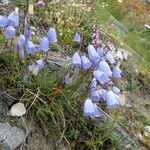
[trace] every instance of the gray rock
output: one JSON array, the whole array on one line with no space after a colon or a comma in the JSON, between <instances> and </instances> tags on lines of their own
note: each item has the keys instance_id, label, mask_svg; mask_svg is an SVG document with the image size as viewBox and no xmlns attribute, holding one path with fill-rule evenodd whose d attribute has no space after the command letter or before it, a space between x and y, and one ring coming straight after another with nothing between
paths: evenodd
<instances>
[{"instance_id":1,"label":"gray rock","mask_svg":"<svg viewBox=\"0 0 150 150\"><path fill-rule=\"evenodd\" d=\"M0 0L0 4L4 4L3 5L10 3L10 0Z\"/></svg>"},{"instance_id":2,"label":"gray rock","mask_svg":"<svg viewBox=\"0 0 150 150\"><path fill-rule=\"evenodd\" d=\"M7 150L13 150L15 149L24 141L25 137L25 132L21 129L17 127L11 127L9 123L5 122L7 123L0 123L0 149Z\"/></svg>"},{"instance_id":3,"label":"gray rock","mask_svg":"<svg viewBox=\"0 0 150 150\"><path fill-rule=\"evenodd\" d=\"M150 0L146 0L146 2L150 4Z\"/></svg>"}]
</instances>

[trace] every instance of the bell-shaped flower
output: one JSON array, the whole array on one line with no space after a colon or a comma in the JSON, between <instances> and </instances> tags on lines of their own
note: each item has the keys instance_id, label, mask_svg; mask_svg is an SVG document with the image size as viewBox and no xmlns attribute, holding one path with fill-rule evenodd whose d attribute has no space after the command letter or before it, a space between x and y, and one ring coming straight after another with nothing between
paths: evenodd
<instances>
[{"instance_id":1,"label":"bell-shaped flower","mask_svg":"<svg viewBox=\"0 0 150 150\"><path fill-rule=\"evenodd\" d=\"M105 57L106 57L106 60L108 60L110 64L114 64L115 62L115 61L111 53L107 53Z\"/></svg>"},{"instance_id":2,"label":"bell-shaped flower","mask_svg":"<svg viewBox=\"0 0 150 150\"><path fill-rule=\"evenodd\" d=\"M95 77L97 81L98 80L101 84L105 84L110 80L108 75L105 73L99 70L95 70L93 73L94 79Z\"/></svg>"},{"instance_id":3,"label":"bell-shaped flower","mask_svg":"<svg viewBox=\"0 0 150 150\"><path fill-rule=\"evenodd\" d=\"M97 50L97 52L102 59L104 56L104 51L102 47L98 47Z\"/></svg>"},{"instance_id":4,"label":"bell-shaped flower","mask_svg":"<svg viewBox=\"0 0 150 150\"><path fill-rule=\"evenodd\" d=\"M57 41L57 37L56 33L55 28L51 27L51 29L50 27L47 35L49 40L49 43L56 43Z\"/></svg>"},{"instance_id":5,"label":"bell-shaped flower","mask_svg":"<svg viewBox=\"0 0 150 150\"><path fill-rule=\"evenodd\" d=\"M88 48L88 55L90 60L92 61L96 61L100 59L100 58L93 45L88 45L87 50Z\"/></svg>"},{"instance_id":6,"label":"bell-shaped flower","mask_svg":"<svg viewBox=\"0 0 150 150\"><path fill-rule=\"evenodd\" d=\"M98 107L96 103L94 103L94 107L95 115L94 114L93 118L99 118L103 117L102 111L101 108Z\"/></svg>"},{"instance_id":7,"label":"bell-shaped flower","mask_svg":"<svg viewBox=\"0 0 150 150\"><path fill-rule=\"evenodd\" d=\"M37 63L33 63L32 65L29 65L29 71L33 71L31 72L35 75L39 74L37 73L42 70L45 64L45 62L41 59L40 59L35 62Z\"/></svg>"},{"instance_id":8,"label":"bell-shaped flower","mask_svg":"<svg viewBox=\"0 0 150 150\"><path fill-rule=\"evenodd\" d=\"M110 76L112 75L112 72L108 64L105 60L101 60L103 61L100 61L99 66L99 70L100 70Z\"/></svg>"},{"instance_id":9,"label":"bell-shaped flower","mask_svg":"<svg viewBox=\"0 0 150 150\"><path fill-rule=\"evenodd\" d=\"M73 39L74 42L80 43L81 41L81 39L80 34L76 33Z\"/></svg>"},{"instance_id":10,"label":"bell-shaped flower","mask_svg":"<svg viewBox=\"0 0 150 150\"><path fill-rule=\"evenodd\" d=\"M64 79L64 83L68 85L72 83L72 77L71 77L68 75L66 75Z\"/></svg>"},{"instance_id":11,"label":"bell-shaped flower","mask_svg":"<svg viewBox=\"0 0 150 150\"><path fill-rule=\"evenodd\" d=\"M106 101L107 97L107 92L109 92L105 89L100 89L102 90L101 94L102 92L101 97L104 98L102 99Z\"/></svg>"},{"instance_id":12,"label":"bell-shaped flower","mask_svg":"<svg viewBox=\"0 0 150 150\"><path fill-rule=\"evenodd\" d=\"M47 52L49 48L49 39L46 37L44 37L40 39L40 49L45 52Z\"/></svg>"},{"instance_id":13,"label":"bell-shaped flower","mask_svg":"<svg viewBox=\"0 0 150 150\"><path fill-rule=\"evenodd\" d=\"M97 83L96 78L93 78L90 84L90 89L96 89L97 87Z\"/></svg>"},{"instance_id":14,"label":"bell-shaped flower","mask_svg":"<svg viewBox=\"0 0 150 150\"><path fill-rule=\"evenodd\" d=\"M23 45L25 45L26 41L26 39L24 35L20 35L18 38L18 42Z\"/></svg>"},{"instance_id":15,"label":"bell-shaped flower","mask_svg":"<svg viewBox=\"0 0 150 150\"><path fill-rule=\"evenodd\" d=\"M25 24L24 31L24 35L27 40L31 37L31 30L29 29L29 25L28 21L29 23L29 19L26 15L25 20Z\"/></svg>"},{"instance_id":16,"label":"bell-shaped flower","mask_svg":"<svg viewBox=\"0 0 150 150\"><path fill-rule=\"evenodd\" d=\"M95 115L95 110L94 105L91 99L87 98L89 99L85 99L87 100L85 101L83 110L84 112L84 116L88 117L92 117L91 118Z\"/></svg>"},{"instance_id":17,"label":"bell-shaped flower","mask_svg":"<svg viewBox=\"0 0 150 150\"><path fill-rule=\"evenodd\" d=\"M82 68L85 70L90 69L91 65L91 63L89 59L85 56L81 56Z\"/></svg>"},{"instance_id":18,"label":"bell-shaped flower","mask_svg":"<svg viewBox=\"0 0 150 150\"><path fill-rule=\"evenodd\" d=\"M113 91L108 91L107 96L106 102L107 104L107 108L109 109L118 108L120 104L119 103L119 96L113 93Z\"/></svg>"},{"instance_id":19,"label":"bell-shaped flower","mask_svg":"<svg viewBox=\"0 0 150 150\"><path fill-rule=\"evenodd\" d=\"M122 73L121 69L117 66L115 66L112 71L112 74L114 78L118 78L121 77L121 73Z\"/></svg>"},{"instance_id":20,"label":"bell-shaped flower","mask_svg":"<svg viewBox=\"0 0 150 150\"><path fill-rule=\"evenodd\" d=\"M97 89L92 89L90 93L90 99L94 102L99 102L100 98L101 98L99 92L99 90Z\"/></svg>"},{"instance_id":21,"label":"bell-shaped flower","mask_svg":"<svg viewBox=\"0 0 150 150\"><path fill-rule=\"evenodd\" d=\"M4 34L7 39L14 39L15 38L16 30L13 26L8 26L5 30Z\"/></svg>"},{"instance_id":22,"label":"bell-shaped flower","mask_svg":"<svg viewBox=\"0 0 150 150\"><path fill-rule=\"evenodd\" d=\"M0 27L6 27L8 21L7 16L0 16Z\"/></svg>"},{"instance_id":23,"label":"bell-shaped flower","mask_svg":"<svg viewBox=\"0 0 150 150\"><path fill-rule=\"evenodd\" d=\"M78 67L81 68L82 64L80 55L78 53L77 51L76 54L75 52L72 58L72 64L74 67Z\"/></svg>"},{"instance_id":24,"label":"bell-shaped flower","mask_svg":"<svg viewBox=\"0 0 150 150\"><path fill-rule=\"evenodd\" d=\"M24 37L25 35L26 39L29 39L30 38L32 33L30 29L26 28L25 27L24 33Z\"/></svg>"},{"instance_id":25,"label":"bell-shaped flower","mask_svg":"<svg viewBox=\"0 0 150 150\"><path fill-rule=\"evenodd\" d=\"M113 88L112 86L112 90L115 94L119 95L120 93L120 89L118 87L114 86Z\"/></svg>"},{"instance_id":26,"label":"bell-shaped flower","mask_svg":"<svg viewBox=\"0 0 150 150\"><path fill-rule=\"evenodd\" d=\"M35 46L31 41L27 41L25 48L26 53L28 54L32 54L36 52L37 52L37 48Z\"/></svg>"},{"instance_id":27,"label":"bell-shaped flower","mask_svg":"<svg viewBox=\"0 0 150 150\"><path fill-rule=\"evenodd\" d=\"M16 49L19 50L23 48L23 50L26 43L26 39L24 35L20 35L18 38L17 44L15 46ZM22 53L22 52L21 51L21 53Z\"/></svg>"},{"instance_id":28,"label":"bell-shaped flower","mask_svg":"<svg viewBox=\"0 0 150 150\"><path fill-rule=\"evenodd\" d=\"M15 12L11 12L8 16L8 20L7 24L11 26L16 27L19 25L19 18L18 14L14 11Z\"/></svg>"}]
</instances>

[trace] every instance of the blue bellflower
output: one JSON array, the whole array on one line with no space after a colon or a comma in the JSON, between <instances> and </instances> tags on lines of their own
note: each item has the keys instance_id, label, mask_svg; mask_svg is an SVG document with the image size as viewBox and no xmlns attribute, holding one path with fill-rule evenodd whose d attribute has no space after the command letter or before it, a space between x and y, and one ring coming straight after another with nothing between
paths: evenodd
<instances>
[{"instance_id":1,"label":"blue bellflower","mask_svg":"<svg viewBox=\"0 0 150 150\"><path fill-rule=\"evenodd\" d=\"M72 83L72 77L69 77L69 75L66 75L64 79L64 83L68 85Z\"/></svg>"},{"instance_id":2,"label":"blue bellflower","mask_svg":"<svg viewBox=\"0 0 150 150\"><path fill-rule=\"evenodd\" d=\"M102 59L104 56L104 51L102 47L98 47L97 50L97 52Z\"/></svg>"},{"instance_id":3,"label":"blue bellflower","mask_svg":"<svg viewBox=\"0 0 150 150\"><path fill-rule=\"evenodd\" d=\"M90 88L92 89L96 89L97 87L97 83L96 78L93 78L90 84Z\"/></svg>"},{"instance_id":4,"label":"blue bellflower","mask_svg":"<svg viewBox=\"0 0 150 150\"><path fill-rule=\"evenodd\" d=\"M18 42L22 45L25 45L26 41L26 39L24 35L20 35L18 38Z\"/></svg>"},{"instance_id":5,"label":"blue bellflower","mask_svg":"<svg viewBox=\"0 0 150 150\"><path fill-rule=\"evenodd\" d=\"M88 98L88 100L87 98L84 104L84 110L83 108L84 113L84 116L88 117L92 117L91 118L95 115L95 110L94 105L91 99Z\"/></svg>"},{"instance_id":6,"label":"blue bellflower","mask_svg":"<svg viewBox=\"0 0 150 150\"><path fill-rule=\"evenodd\" d=\"M112 71L112 74L114 78L118 78L121 77L121 73L122 73L121 69L117 66L115 66Z\"/></svg>"},{"instance_id":7,"label":"blue bellflower","mask_svg":"<svg viewBox=\"0 0 150 150\"><path fill-rule=\"evenodd\" d=\"M100 58L93 45L88 45L87 50L88 48L88 55L90 60L94 62L97 61L99 61Z\"/></svg>"},{"instance_id":8,"label":"blue bellflower","mask_svg":"<svg viewBox=\"0 0 150 150\"><path fill-rule=\"evenodd\" d=\"M25 22L24 35L27 40L31 37L31 30L29 29L29 25L28 21L29 23L29 19L26 15L25 20Z\"/></svg>"},{"instance_id":9,"label":"blue bellflower","mask_svg":"<svg viewBox=\"0 0 150 150\"><path fill-rule=\"evenodd\" d=\"M72 58L72 64L74 67L78 67L81 68L82 64L80 55L78 53L77 51L76 54L75 52Z\"/></svg>"},{"instance_id":10,"label":"blue bellflower","mask_svg":"<svg viewBox=\"0 0 150 150\"><path fill-rule=\"evenodd\" d=\"M51 29L50 27L47 35L49 40L50 45L52 43L56 43L57 41L57 37L56 33L55 28L51 27Z\"/></svg>"},{"instance_id":11,"label":"blue bellflower","mask_svg":"<svg viewBox=\"0 0 150 150\"><path fill-rule=\"evenodd\" d=\"M19 18L18 13L17 15L15 11L13 12L11 12L8 16L8 20L7 24L11 26L16 27L19 25Z\"/></svg>"},{"instance_id":12,"label":"blue bellflower","mask_svg":"<svg viewBox=\"0 0 150 150\"><path fill-rule=\"evenodd\" d=\"M114 94L113 91L108 91L107 96L106 103L107 101L107 108L110 109L118 108L119 106L119 99L118 95Z\"/></svg>"},{"instance_id":13,"label":"blue bellflower","mask_svg":"<svg viewBox=\"0 0 150 150\"><path fill-rule=\"evenodd\" d=\"M99 92L99 90L97 89L93 89L92 91L91 89L90 98L93 102L99 102L100 98L101 98Z\"/></svg>"},{"instance_id":14,"label":"blue bellflower","mask_svg":"<svg viewBox=\"0 0 150 150\"><path fill-rule=\"evenodd\" d=\"M26 53L28 54L32 54L36 52L37 50L35 46L31 41L27 41L25 48Z\"/></svg>"},{"instance_id":15,"label":"blue bellflower","mask_svg":"<svg viewBox=\"0 0 150 150\"><path fill-rule=\"evenodd\" d=\"M115 61L111 53L107 53L105 57L106 57L106 60L108 60L110 64L114 64L115 62Z\"/></svg>"},{"instance_id":16,"label":"blue bellflower","mask_svg":"<svg viewBox=\"0 0 150 150\"><path fill-rule=\"evenodd\" d=\"M7 39L14 39L15 38L16 30L13 26L8 26L5 30L4 34Z\"/></svg>"},{"instance_id":17,"label":"blue bellflower","mask_svg":"<svg viewBox=\"0 0 150 150\"><path fill-rule=\"evenodd\" d=\"M40 39L40 49L45 52L47 52L49 48L49 39L46 37L44 37Z\"/></svg>"},{"instance_id":18,"label":"blue bellflower","mask_svg":"<svg viewBox=\"0 0 150 150\"><path fill-rule=\"evenodd\" d=\"M81 39L80 34L76 33L73 39L74 42L80 43L81 41Z\"/></svg>"},{"instance_id":19,"label":"blue bellflower","mask_svg":"<svg viewBox=\"0 0 150 150\"><path fill-rule=\"evenodd\" d=\"M117 95L121 94L120 93L120 89L118 87L114 86L112 89L113 92Z\"/></svg>"},{"instance_id":20,"label":"blue bellflower","mask_svg":"<svg viewBox=\"0 0 150 150\"><path fill-rule=\"evenodd\" d=\"M102 110L98 107L96 103L94 103L94 110L95 114L94 114L93 118L99 118L103 117Z\"/></svg>"},{"instance_id":21,"label":"blue bellflower","mask_svg":"<svg viewBox=\"0 0 150 150\"><path fill-rule=\"evenodd\" d=\"M0 16L0 27L6 27L8 21L7 16Z\"/></svg>"},{"instance_id":22,"label":"blue bellflower","mask_svg":"<svg viewBox=\"0 0 150 150\"><path fill-rule=\"evenodd\" d=\"M96 79L97 80L103 85L104 84L105 84L110 80L108 75L105 73L99 70L95 70L93 73L93 75Z\"/></svg>"},{"instance_id":23,"label":"blue bellflower","mask_svg":"<svg viewBox=\"0 0 150 150\"><path fill-rule=\"evenodd\" d=\"M112 75L112 72L108 64L105 60L101 60L103 61L100 61L99 66L99 70L100 70L110 76Z\"/></svg>"},{"instance_id":24,"label":"blue bellflower","mask_svg":"<svg viewBox=\"0 0 150 150\"><path fill-rule=\"evenodd\" d=\"M85 56L81 56L82 66L83 69L85 70L90 69L91 65L91 63L89 59Z\"/></svg>"},{"instance_id":25,"label":"blue bellflower","mask_svg":"<svg viewBox=\"0 0 150 150\"><path fill-rule=\"evenodd\" d=\"M109 92L105 89L100 89L102 90L102 94L101 97L104 98L102 99L106 101L107 97L107 92Z\"/></svg>"},{"instance_id":26,"label":"blue bellflower","mask_svg":"<svg viewBox=\"0 0 150 150\"><path fill-rule=\"evenodd\" d=\"M29 71L32 71L33 73L33 74L37 75L39 71L41 71L43 68L45 64L45 62L41 59L40 59L35 62L37 63L33 63L32 65L29 65Z\"/></svg>"}]
</instances>

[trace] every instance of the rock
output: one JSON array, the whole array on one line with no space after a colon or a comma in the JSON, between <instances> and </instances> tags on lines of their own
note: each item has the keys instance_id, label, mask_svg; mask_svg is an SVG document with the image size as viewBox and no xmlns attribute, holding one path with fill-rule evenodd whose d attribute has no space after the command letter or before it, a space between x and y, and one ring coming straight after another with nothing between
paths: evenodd
<instances>
[{"instance_id":1,"label":"rock","mask_svg":"<svg viewBox=\"0 0 150 150\"><path fill-rule=\"evenodd\" d=\"M3 5L10 3L10 0L0 0L0 4L4 4Z\"/></svg>"},{"instance_id":2,"label":"rock","mask_svg":"<svg viewBox=\"0 0 150 150\"><path fill-rule=\"evenodd\" d=\"M150 126L145 126L144 130L150 133Z\"/></svg>"},{"instance_id":3,"label":"rock","mask_svg":"<svg viewBox=\"0 0 150 150\"><path fill-rule=\"evenodd\" d=\"M7 123L0 123L0 148L3 150L13 150L15 149L24 141L25 137L25 132L21 129L17 127L11 127L9 123L5 122Z\"/></svg>"},{"instance_id":4,"label":"rock","mask_svg":"<svg viewBox=\"0 0 150 150\"><path fill-rule=\"evenodd\" d=\"M19 117L24 115L25 113L26 115L26 109L23 103L17 103L13 105L10 110L9 114L10 116L14 116Z\"/></svg>"},{"instance_id":5,"label":"rock","mask_svg":"<svg viewBox=\"0 0 150 150\"><path fill-rule=\"evenodd\" d=\"M147 3L150 4L150 0L146 0Z\"/></svg>"}]
</instances>

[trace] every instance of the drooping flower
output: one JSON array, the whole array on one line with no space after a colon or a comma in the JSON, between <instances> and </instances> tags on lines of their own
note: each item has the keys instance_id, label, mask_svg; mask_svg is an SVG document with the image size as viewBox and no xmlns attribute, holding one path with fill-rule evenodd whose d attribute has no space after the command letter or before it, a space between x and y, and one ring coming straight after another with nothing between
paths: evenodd
<instances>
[{"instance_id":1,"label":"drooping flower","mask_svg":"<svg viewBox=\"0 0 150 150\"><path fill-rule=\"evenodd\" d=\"M106 57L106 60L108 60L110 64L114 64L115 62L115 61L111 53L107 53L105 57Z\"/></svg>"},{"instance_id":2,"label":"drooping flower","mask_svg":"<svg viewBox=\"0 0 150 150\"><path fill-rule=\"evenodd\" d=\"M95 77L97 81L98 80L101 84L105 84L110 80L108 75L105 73L99 70L95 70L93 73L94 79Z\"/></svg>"},{"instance_id":3,"label":"drooping flower","mask_svg":"<svg viewBox=\"0 0 150 150\"><path fill-rule=\"evenodd\" d=\"M93 78L90 84L90 88L92 89L96 89L97 87L97 83L96 78Z\"/></svg>"},{"instance_id":4,"label":"drooping flower","mask_svg":"<svg viewBox=\"0 0 150 150\"><path fill-rule=\"evenodd\" d=\"M107 108L110 109L118 108L120 104L119 103L119 96L113 93L113 91L108 91L107 96L106 102L107 104Z\"/></svg>"},{"instance_id":5,"label":"drooping flower","mask_svg":"<svg viewBox=\"0 0 150 150\"><path fill-rule=\"evenodd\" d=\"M109 92L105 89L100 89L102 90L101 94L102 92L101 97L104 98L102 99L106 101L107 97L107 92Z\"/></svg>"},{"instance_id":6,"label":"drooping flower","mask_svg":"<svg viewBox=\"0 0 150 150\"><path fill-rule=\"evenodd\" d=\"M100 59L99 55L98 54L93 46L94 45L88 45L87 50L88 48L88 55L90 60L92 61L96 61Z\"/></svg>"},{"instance_id":7,"label":"drooping flower","mask_svg":"<svg viewBox=\"0 0 150 150\"><path fill-rule=\"evenodd\" d=\"M24 59L25 52L24 51L25 47L26 39L24 35L20 35L18 38L18 41L16 45L15 46L19 53L19 57L20 59Z\"/></svg>"},{"instance_id":8,"label":"drooping flower","mask_svg":"<svg viewBox=\"0 0 150 150\"><path fill-rule=\"evenodd\" d=\"M81 56L82 66L84 70L90 69L91 65L91 63L89 59L85 56Z\"/></svg>"},{"instance_id":9,"label":"drooping flower","mask_svg":"<svg viewBox=\"0 0 150 150\"><path fill-rule=\"evenodd\" d=\"M70 74L66 75L64 79L64 83L67 84L67 85L72 83L72 77L71 77L68 75Z\"/></svg>"},{"instance_id":10,"label":"drooping flower","mask_svg":"<svg viewBox=\"0 0 150 150\"><path fill-rule=\"evenodd\" d=\"M26 53L28 54L32 54L36 52L37 52L37 48L35 46L31 41L27 41L25 48Z\"/></svg>"},{"instance_id":11,"label":"drooping flower","mask_svg":"<svg viewBox=\"0 0 150 150\"><path fill-rule=\"evenodd\" d=\"M93 118L99 118L103 117L102 111L101 108L98 107L96 103L94 103L94 107L95 115L94 114Z\"/></svg>"},{"instance_id":12,"label":"drooping flower","mask_svg":"<svg viewBox=\"0 0 150 150\"><path fill-rule=\"evenodd\" d=\"M14 11L12 12L8 15L8 20L7 24L10 26L17 27L19 24L19 18L18 14Z\"/></svg>"},{"instance_id":13,"label":"drooping flower","mask_svg":"<svg viewBox=\"0 0 150 150\"><path fill-rule=\"evenodd\" d=\"M25 22L24 35L27 40L31 37L31 30L29 29L29 25L28 21L29 23L29 19L26 15L25 20Z\"/></svg>"},{"instance_id":14,"label":"drooping flower","mask_svg":"<svg viewBox=\"0 0 150 150\"><path fill-rule=\"evenodd\" d=\"M11 39L15 38L16 30L13 26L8 26L5 30L4 34L7 39Z\"/></svg>"},{"instance_id":15,"label":"drooping flower","mask_svg":"<svg viewBox=\"0 0 150 150\"><path fill-rule=\"evenodd\" d=\"M87 98L84 104L84 110L83 108L84 113L84 116L89 117L91 117L92 118L95 114L94 104L93 104L92 100L88 98L88 100Z\"/></svg>"},{"instance_id":16,"label":"drooping flower","mask_svg":"<svg viewBox=\"0 0 150 150\"><path fill-rule=\"evenodd\" d=\"M39 0L36 4L37 7L44 7L45 5L46 4L42 1L44 0Z\"/></svg>"},{"instance_id":17,"label":"drooping flower","mask_svg":"<svg viewBox=\"0 0 150 150\"><path fill-rule=\"evenodd\" d=\"M80 43L81 41L81 39L80 34L76 33L73 39L74 42Z\"/></svg>"},{"instance_id":18,"label":"drooping flower","mask_svg":"<svg viewBox=\"0 0 150 150\"><path fill-rule=\"evenodd\" d=\"M117 66L115 66L112 71L112 74L114 78L118 78L121 77L121 73L122 73L121 69Z\"/></svg>"},{"instance_id":19,"label":"drooping flower","mask_svg":"<svg viewBox=\"0 0 150 150\"><path fill-rule=\"evenodd\" d=\"M49 43L56 43L57 41L57 37L56 33L55 28L51 27L50 29L49 27L48 36L47 34L49 41Z\"/></svg>"},{"instance_id":20,"label":"drooping flower","mask_svg":"<svg viewBox=\"0 0 150 150\"><path fill-rule=\"evenodd\" d=\"M101 60L103 61L100 61L99 66L99 70L100 70L110 76L112 75L112 72L108 64L105 60Z\"/></svg>"},{"instance_id":21,"label":"drooping flower","mask_svg":"<svg viewBox=\"0 0 150 150\"><path fill-rule=\"evenodd\" d=\"M118 95L120 94L120 89L118 87L114 86L112 89L113 92Z\"/></svg>"},{"instance_id":22,"label":"drooping flower","mask_svg":"<svg viewBox=\"0 0 150 150\"><path fill-rule=\"evenodd\" d=\"M33 63L32 65L29 65L29 71L32 71L34 75L37 75L39 71L41 71L43 68L45 64L45 62L41 59L40 59L35 62L37 63Z\"/></svg>"},{"instance_id":23,"label":"drooping flower","mask_svg":"<svg viewBox=\"0 0 150 150\"><path fill-rule=\"evenodd\" d=\"M82 64L80 55L78 53L77 51L76 54L75 52L72 58L72 63L74 67L78 67L81 68Z\"/></svg>"},{"instance_id":24,"label":"drooping flower","mask_svg":"<svg viewBox=\"0 0 150 150\"><path fill-rule=\"evenodd\" d=\"M97 50L97 52L102 59L104 56L104 51L102 47L98 47Z\"/></svg>"},{"instance_id":25,"label":"drooping flower","mask_svg":"<svg viewBox=\"0 0 150 150\"><path fill-rule=\"evenodd\" d=\"M92 89L90 95L90 99L94 102L99 102L100 98L101 98L99 92L99 90L97 89Z\"/></svg>"},{"instance_id":26,"label":"drooping flower","mask_svg":"<svg viewBox=\"0 0 150 150\"><path fill-rule=\"evenodd\" d=\"M46 37L44 37L40 39L40 49L45 52L47 52L49 48L49 39Z\"/></svg>"},{"instance_id":27,"label":"drooping flower","mask_svg":"<svg viewBox=\"0 0 150 150\"><path fill-rule=\"evenodd\" d=\"M8 21L7 16L0 16L0 27L6 27Z\"/></svg>"}]
</instances>

